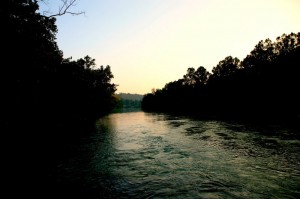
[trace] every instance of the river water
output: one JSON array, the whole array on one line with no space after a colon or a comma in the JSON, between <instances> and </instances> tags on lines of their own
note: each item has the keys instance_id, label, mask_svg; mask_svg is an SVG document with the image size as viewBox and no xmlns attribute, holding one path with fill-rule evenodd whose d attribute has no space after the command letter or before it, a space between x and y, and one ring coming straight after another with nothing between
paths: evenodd
<instances>
[{"instance_id":1,"label":"river water","mask_svg":"<svg viewBox=\"0 0 300 199\"><path fill-rule=\"evenodd\" d=\"M201 121L185 117L138 112L130 113L117 113L101 118L97 123L97 132L89 136L82 138L81 143L74 154L67 159L60 162L57 169L58 183L65 184L75 184L82 192L95 198L229 198L300 198L300 157L299 153L300 143L295 130L273 126L263 128L246 126L241 124L216 121Z\"/></svg>"}]
</instances>

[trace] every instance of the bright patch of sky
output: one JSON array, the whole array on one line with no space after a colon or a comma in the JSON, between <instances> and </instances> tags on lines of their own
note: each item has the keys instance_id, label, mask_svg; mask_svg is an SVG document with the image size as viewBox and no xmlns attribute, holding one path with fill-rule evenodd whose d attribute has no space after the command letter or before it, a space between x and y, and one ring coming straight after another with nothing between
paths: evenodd
<instances>
[{"instance_id":1,"label":"bright patch of sky","mask_svg":"<svg viewBox=\"0 0 300 199\"><path fill-rule=\"evenodd\" d=\"M245 58L259 41L269 38L273 40L284 33L288 34L292 32L296 33L300 31L300 0L181 0L76 0L77 4L69 9L73 12L85 11L85 15L74 16L68 15L57 17L57 23L58 28L57 39L59 47L63 52L65 58L72 56L73 60L89 55L96 60L97 65L110 65L114 76L113 83L119 84L117 92L144 94L150 92L152 88L161 88L167 83L183 77L188 67L197 68L202 65L209 71L227 56L237 57L241 60ZM52 1L42 5L43 10L48 10L53 13L57 12L60 0Z\"/></svg>"}]
</instances>

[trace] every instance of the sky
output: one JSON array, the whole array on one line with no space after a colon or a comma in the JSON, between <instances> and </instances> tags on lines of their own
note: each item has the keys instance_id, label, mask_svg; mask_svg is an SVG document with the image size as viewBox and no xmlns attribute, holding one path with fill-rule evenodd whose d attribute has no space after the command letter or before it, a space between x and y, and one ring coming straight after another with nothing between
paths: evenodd
<instances>
[{"instance_id":1,"label":"sky","mask_svg":"<svg viewBox=\"0 0 300 199\"><path fill-rule=\"evenodd\" d=\"M58 28L57 39L58 46L63 52L65 58L72 57L73 61L88 55L96 60L97 67L109 65L114 76L112 83L118 84L116 93L145 94L151 92L152 88L163 88L166 83L177 80L183 77L189 67L197 68L202 65L209 71L227 56L233 56L243 60L254 48L259 41L269 38L273 41L280 35L300 32L300 0L77 0L75 5L70 8L70 12L84 12L85 14L74 16L66 14L57 18L56 24ZM51 13L57 13L61 0L49 0L41 4L41 10Z\"/></svg>"}]
</instances>

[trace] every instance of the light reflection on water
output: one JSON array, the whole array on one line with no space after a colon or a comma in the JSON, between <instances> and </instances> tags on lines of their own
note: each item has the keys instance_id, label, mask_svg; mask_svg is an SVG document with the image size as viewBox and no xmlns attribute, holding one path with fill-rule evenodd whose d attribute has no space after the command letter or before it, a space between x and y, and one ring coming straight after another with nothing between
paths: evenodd
<instances>
[{"instance_id":1,"label":"light reflection on water","mask_svg":"<svg viewBox=\"0 0 300 199\"><path fill-rule=\"evenodd\" d=\"M82 151L81 155L87 158L75 157L63 166L61 170L68 170L72 179L74 174L81 176L81 180L95 191L100 187L108 190L117 198L300 198L300 159L299 154L300 144L299 140L284 139L280 133L274 131L273 136L253 130L248 130L242 125L213 121L199 121L187 118L140 112L113 114L100 119L97 123L98 133L84 140L80 150Z\"/></svg>"}]
</instances>

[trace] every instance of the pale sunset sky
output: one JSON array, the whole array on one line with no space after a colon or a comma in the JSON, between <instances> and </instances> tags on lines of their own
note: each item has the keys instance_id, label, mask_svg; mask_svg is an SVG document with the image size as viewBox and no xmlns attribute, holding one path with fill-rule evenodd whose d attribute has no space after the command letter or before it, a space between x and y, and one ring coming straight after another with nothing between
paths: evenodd
<instances>
[{"instance_id":1,"label":"pale sunset sky","mask_svg":"<svg viewBox=\"0 0 300 199\"><path fill-rule=\"evenodd\" d=\"M117 92L144 94L151 92L151 88L162 88L167 83L183 77L189 67L197 68L202 65L209 71L227 56L238 57L241 61L245 58L259 41L269 38L273 41L284 33L288 34L292 32L296 33L300 31L300 0L77 0L77 4L69 9L73 12L84 11L84 15L73 16L67 15L57 17L57 23L58 28L57 39L58 46L63 52L65 58L71 57L76 60L87 55L96 59L97 66L104 65L110 65L114 78L112 82L118 85ZM60 4L59 0L49 0L47 4L42 5L41 9L56 13Z\"/></svg>"}]
</instances>

